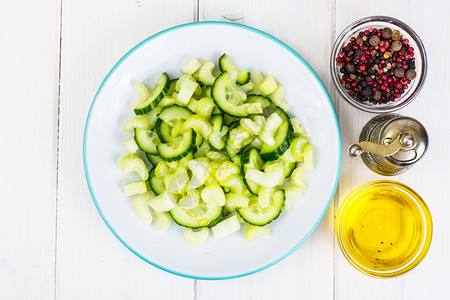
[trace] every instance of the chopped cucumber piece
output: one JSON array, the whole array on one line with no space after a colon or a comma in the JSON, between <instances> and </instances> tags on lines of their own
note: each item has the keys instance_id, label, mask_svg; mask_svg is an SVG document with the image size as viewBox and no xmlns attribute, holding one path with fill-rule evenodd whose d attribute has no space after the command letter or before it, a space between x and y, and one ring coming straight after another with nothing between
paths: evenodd
<instances>
[{"instance_id":1,"label":"chopped cucumber piece","mask_svg":"<svg viewBox=\"0 0 450 300\"><path fill-rule=\"evenodd\" d=\"M278 217L284 205L285 195L283 190L278 190L272 194L270 206L265 208L261 207L257 198L251 198L248 208L240 208L236 210L244 220L250 224L258 226L262 226L268 224Z\"/></svg>"},{"instance_id":2,"label":"chopped cucumber piece","mask_svg":"<svg viewBox=\"0 0 450 300\"><path fill-rule=\"evenodd\" d=\"M141 150L145 152L153 155L157 155L158 154L157 147L161 142L159 138L157 133L154 131L149 130L135 129L135 139L138 146Z\"/></svg>"},{"instance_id":3,"label":"chopped cucumber piece","mask_svg":"<svg viewBox=\"0 0 450 300\"><path fill-rule=\"evenodd\" d=\"M163 73L156 83L156 84L146 99L141 102L134 107L134 112L138 115L143 115L149 112L156 107L166 94L170 86L170 80L167 74Z\"/></svg>"},{"instance_id":4,"label":"chopped cucumber piece","mask_svg":"<svg viewBox=\"0 0 450 300\"><path fill-rule=\"evenodd\" d=\"M275 140L275 145L271 146L264 144L260 152L261 158L265 161L277 160L280 157L289 149L291 142L293 138L293 131L292 126L289 120L289 118L284 111L280 108L276 108L274 112L280 116L282 120L282 124L274 134Z\"/></svg>"},{"instance_id":5,"label":"chopped cucumber piece","mask_svg":"<svg viewBox=\"0 0 450 300\"><path fill-rule=\"evenodd\" d=\"M212 89L211 95L217 106L220 110L232 116L239 117L244 117L249 114L244 104L247 97L245 93L237 87L235 83L231 79L228 72L224 72L215 80Z\"/></svg>"},{"instance_id":6,"label":"chopped cucumber piece","mask_svg":"<svg viewBox=\"0 0 450 300\"><path fill-rule=\"evenodd\" d=\"M180 225L185 227L196 228L205 227L207 226L216 219L222 216L223 207L216 204L212 202L206 203L203 201L199 201L198 205L193 208L187 209L183 208L179 205L175 205L170 211L170 213L175 222Z\"/></svg>"}]
</instances>

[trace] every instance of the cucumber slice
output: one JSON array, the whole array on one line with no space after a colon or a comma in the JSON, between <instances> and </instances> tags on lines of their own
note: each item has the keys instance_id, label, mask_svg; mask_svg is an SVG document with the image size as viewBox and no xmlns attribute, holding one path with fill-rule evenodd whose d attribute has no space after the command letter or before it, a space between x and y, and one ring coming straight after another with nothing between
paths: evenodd
<instances>
[{"instance_id":1,"label":"cucumber slice","mask_svg":"<svg viewBox=\"0 0 450 300\"><path fill-rule=\"evenodd\" d=\"M194 130L191 129L170 143L166 144L161 144L156 146L157 151L163 160L170 162L173 161L177 161L181 159L191 153L195 145L196 134Z\"/></svg>"},{"instance_id":2,"label":"cucumber slice","mask_svg":"<svg viewBox=\"0 0 450 300\"><path fill-rule=\"evenodd\" d=\"M213 129L213 131L218 132L220 132L222 129L224 124L224 120L222 115L220 114L216 114L218 115L214 115L211 117L210 124L212 125Z\"/></svg>"},{"instance_id":3,"label":"cucumber slice","mask_svg":"<svg viewBox=\"0 0 450 300\"><path fill-rule=\"evenodd\" d=\"M246 94L236 86L236 85L231 79L228 72L224 72L215 80L212 89L211 95L218 108L222 111L232 116L240 117L244 117L249 114L244 104L246 98Z\"/></svg>"},{"instance_id":4,"label":"cucumber slice","mask_svg":"<svg viewBox=\"0 0 450 300\"><path fill-rule=\"evenodd\" d=\"M251 72L247 71L239 71L226 54L223 54L219 59L219 65L220 69L222 72L226 72L232 70L237 70L238 72L237 80L236 81L239 85L243 85L251 81Z\"/></svg>"},{"instance_id":5,"label":"cucumber slice","mask_svg":"<svg viewBox=\"0 0 450 300\"><path fill-rule=\"evenodd\" d=\"M156 177L155 173L155 169L152 169L149 174L149 180L150 186L153 191L156 195L159 195L163 193L166 189L164 182L164 181Z\"/></svg>"},{"instance_id":6,"label":"cucumber slice","mask_svg":"<svg viewBox=\"0 0 450 300\"><path fill-rule=\"evenodd\" d=\"M173 137L171 135L171 129L169 125L165 122L160 119L159 118L155 124L155 130L158 136L159 140L163 143L168 143L173 141Z\"/></svg>"},{"instance_id":7,"label":"cucumber slice","mask_svg":"<svg viewBox=\"0 0 450 300\"><path fill-rule=\"evenodd\" d=\"M262 107L263 110L272 104L271 100L268 98L262 95L249 95L247 98L246 103L260 103Z\"/></svg>"},{"instance_id":8,"label":"cucumber slice","mask_svg":"<svg viewBox=\"0 0 450 300\"><path fill-rule=\"evenodd\" d=\"M297 164L294 162L290 163L286 163L285 166L285 178L288 179L291 175L294 169L295 169Z\"/></svg>"},{"instance_id":9,"label":"cucumber slice","mask_svg":"<svg viewBox=\"0 0 450 300\"><path fill-rule=\"evenodd\" d=\"M136 105L134 112L138 115L142 115L147 113L154 109L164 97L169 89L170 85L170 80L167 74L163 73L156 83L155 87L151 91L149 96L143 101Z\"/></svg>"},{"instance_id":10,"label":"cucumber slice","mask_svg":"<svg viewBox=\"0 0 450 300\"><path fill-rule=\"evenodd\" d=\"M177 105L173 105L163 109L159 114L158 117L160 119L172 126L180 121L184 121L194 114L188 109L188 108Z\"/></svg>"},{"instance_id":11,"label":"cucumber slice","mask_svg":"<svg viewBox=\"0 0 450 300\"><path fill-rule=\"evenodd\" d=\"M150 154L157 155L158 153L156 146L161 143L156 132L155 131L147 130L135 129L135 139L138 146L141 150L145 152Z\"/></svg>"},{"instance_id":12,"label":"cucumber slice","mask_svg":"<svg viewBox=\"0 0 450 300\"><path fill-rule=\"evenodd\" d=\"M275 139L275 145L271 146L264 144L260 152L261 158L265 161L269 161L276 160L284 154L288 150L293 139L293 128L288 116L286 114L281 108L277 107L274 112L278 114L282 118L282 123L275 133L274 135Z\"/></svg>"},{"instance_id":13,"label":"cucumber slice","mask_svg":"<svg viewBox=\"0 0 450 300\"><path fill-rule=\"evenodd\" d=\"M250 82L251 78L251 72L249 71L240 71L238 74L238 76L236 82L240 85L244 85Z\"/></svg>"},{"instance_id":14,"label":"cucumber slice","mask_svg":"<svg viewBox=\"0 0 450 300\"><path fill-rule=\"evenodd\" d=\"M285 195L283 190L278 190L272 195L269 207L263 208L259 205L258 199L255 197L250 197L250 202L248 208L241 208L237 209L238 214L247 222L252 225L261 226L268 224L277 218L280 214L284 205Z\"/></svg>"},{"instance_id":15,"label":"cucumber slice","mask_svg":"<svg viewBox=\"0 0 450 300\"><path fill-rule=\"evenodd\" d=\"M201 200L196 207L188 209L183 208L178 205L171 209L170 213L174 221L178 224L185 227L192 228L196 228L205 227L209 225L217 219L222 217L223 208L215 203L206 203Z\"/></svg>"},{"instance_id":16,"label":"cucumber slice","mask_svg":"<svg viewBox=\"0 0 450 300\"><path fill-rule=\"evenodd\" d=\"M255 195L258 195L258 191L259 185L252 181L253 180L246 179L246 174L248 169L251 168L259 170L261 169L264 163L259 154L257 149L247 147L242 151L241 158L241 171L243 175L244 182L250 192Z\"/></svg>"}]
</instances>

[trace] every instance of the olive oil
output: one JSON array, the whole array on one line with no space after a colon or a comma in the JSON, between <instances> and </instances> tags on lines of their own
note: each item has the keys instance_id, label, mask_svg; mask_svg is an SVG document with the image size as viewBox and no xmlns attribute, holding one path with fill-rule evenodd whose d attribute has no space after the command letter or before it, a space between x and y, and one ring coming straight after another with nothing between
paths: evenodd
<instances>
[{"instance_id":1,"label":"olive oil","mask_svg":"<svg viewBox=\"0 0 450 300\"><path fill-rule=\"evenodd\" d=\"M339 209L336 225L336 230L340 246L347 259L358 269L366 274L378 277L388 277L401 274L413 268L425 256L431 241L431 216L425 203L414 191L402 184L391 181L377 181L366 184L350 194Z\"/></svg>"}]
</instances>

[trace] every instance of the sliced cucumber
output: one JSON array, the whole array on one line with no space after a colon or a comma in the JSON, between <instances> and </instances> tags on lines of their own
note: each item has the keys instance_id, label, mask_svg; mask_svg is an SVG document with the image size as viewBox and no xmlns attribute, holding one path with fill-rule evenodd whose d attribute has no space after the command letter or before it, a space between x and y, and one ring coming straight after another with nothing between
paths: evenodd
<instances>
[{"instance_id":1,"label":"sliced cucumber","mask_svg":"<svg viewBox=\"0 0 450 300\"><path fill-rule=\"evenodd\" d=\"M179 205L175 205L175 207L170 210L170 214L176 223L182 226L190 228L196 228L205 227L215 222L218 218L222 218L223 207L211 202L212 203L206 203L201 200L196 207L188 209L183 208Z\"/></svg>"},{"instance_id":2,"label":"sliced cucumber","mask_svg":"<svg viewBox=\"0 0 450 300\"><path fill-rule=\"evenodd\" d=\"M251 72L247 71L239 71L226 54L223 54L219 59L219 65L220 69L222 72L226 72L232 70L237 70L238 72L237 80L236 81L239 85L243 85L251 81Z\"/></svg>"},{"instance_id":3,"label":"sliced cucumber","mask_svg":"<svg viewBox=\"0 0 450 300\"><path fill-rule=\"evenodd\" d=\"M152 169L149 174L149 180L150 186L153 191L156 195L159 195L165 191L166 189L164 182L164 181L156 177L155 173L155 169Z\"/></svg>"},{"instance_id":4,"label":"sliced cucumber","mask_svg":"<svg viewBox=\"0 0 450 300\"><path fill-rule=\"evenodd\" d=\"M260 170L264 163L259 154L257 148L251 148L247 147L242 151L241 158L241 171L243 175L244 181L249 191L254 195L258 195L259 185L252 181L253 180L246 179L246 173L249 168Z\"/></svg>"},{"instance_id":5,"label":"sliced cucumber","mask_svg":"<svg viewBox=\"0 0 450 300\"><path fill-rule=\"evenodd\" d=\"M232 116L240 117L244 117L249 114L244 104L246 98L246 94L236 86L236 85L231 79L228 72L224 72L215 80L212 89L211 95L218 108L222 111Z\"/></svg>"},{"instance_id":6,"label":"sliced cucumber","mask_svg":"<svg viewBox=\"0 0 450 300\"><path fill-rule=\"evenodd\" d=\"M238 74L238 76L236 82L240 85L244 85L250 82L251 78L251 72L249 71L240 71Z\"/></svg>"},{"instance_id":7,"label":"sliced cucumber","mask_svg":"<svg viewBox=\"0 0 450 300\"><path fill-rule=\"evenodd\" d=\"M173 137L171 135L171 129L169 125L167 123L160 119L158 119L155 124L155 130L161 143L167 143L173 141Z\"/></svg>"},{"instance_id":8,"label":"sliced cucumber","mask_svg":"<svg viewBox=\"0 0 450 300\"><path fill-rule=\"evenodd\" d=\"M191 129L182 135L174 139L171 143L161 144L156 147L157 151L163 160L170 162L173 161L177 161L181 159L191 153L195 145L196 134L194 130Z\"/></svg>"},{"instance_id":9,"label":"sliced cucumber","mask_svg":"<svg viewBox=\"0 0 450 300\"><path fill-rule=\"evenodd\" d=\"M220 132L222 129L224 124L224 120L222 114L216 114L211 117L210 124L212 125L213 129L213 131L218 132Z\"/></svg>"},{"instance_id":10,"label":"sliced cucumber","mask_svg":"<svg viewBox=\"0 0 450 300\"><path fill-rule=\"evenodd\" d=\"M135 129L135 139L138 146L141 150L145 152L150 154L157 155L158 153L156 147L161 143L156 132L155 131L147 130Z\"/></svg>"},{"instance_id":11,"label":"sliced cucumber","mask_svg":"<svg viewBox=\"0 0 450 300\"><path fill-rule=\"evenodd\" d=\"M188 108L177 105L173 105L165 108L159 113L158 118L169 124L173 126L174 124L187 119L194 114L188 109Z\"/></svg>"},{"instance_id":12,"label":"sliced cucumber","mask_svg":"<svg viewBox=\"0 0 450 300\"><path fill-rule=\"evenodd\" d=\"M296 167L297 164L294 162L290 163L286 163L285 166L285 177L286 179L290 177L293 171Z\"/></svg>"},{"instance_id":13,"label":"sliced cucumber","mask_svg":"<svg viewBox=\"0 0 450 300\"><path fill-rule=\"evenodd\" d=\"M156 83L155 87L151 91L149 96L143 101L136 105L134 112L138 115L142 115L147 113L154 109L164 97L169 89L170 85L170 81L168 75L165 73L163 73Z\"/></svg>"},{"instance_id":14,"label":"sliced cucumber","mask_svg":"<svg viewBox=\"0 0 450 300\"><path fill-rule=\"evenodd\" d=\"M271 100L268 98L262 95L249 95L247 98L246 103L260 103L262 107L263 110L272 104Z\"/></svg>"},{"instance_id":15,"label":"sliced cucumber","mask_svg":"<svg viewBox=\"0 0 450 300\"><path fill-rule=\"evenodd\" d=\"M282 123L275 133L274 136L275 140L275 144L273 146L269 146L265 144L263 146L260 153L261 158L265 161L269 161L276 160L284 154L288 150L293 139L293 128L288 116L286 114L281 108L277 107L274 112L278 114L282 118Z\"/></svg>"},{"instance_id":16,"label":"sliced cucumber","mask_svg":"<svg viewBox=\"0 0 450 300\"><path fill-rule=\"evenodd\" d=\"M284 205L285 195L283 190L278 190L272 195L269 207L263 208L259 205L258 198L254 197L250 197L250 202L248 208L241 208L237 209L238 214L247 222L252 225L261 226L268 224L277 218L280 214Z\"/></svg>"}]
</instances>

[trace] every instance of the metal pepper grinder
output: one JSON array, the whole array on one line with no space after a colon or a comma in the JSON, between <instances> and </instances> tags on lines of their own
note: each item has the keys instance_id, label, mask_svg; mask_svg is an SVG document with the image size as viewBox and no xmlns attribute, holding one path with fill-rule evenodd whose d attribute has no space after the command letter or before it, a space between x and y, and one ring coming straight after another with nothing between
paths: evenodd
<instances>
[{"instance_id":1,"label":"metal pepper grinder","mask_svg":"<svg viewBox=\"0 0 450 300\"><path fill-rule=\"evenodd\" d=\"M352 157L360 156L368 168L381 175L390 176L401 174L410 168L425 155L428 145L428 135L426 130L422 124L416 120L412 118L395 114L384 114L372 118L362 129L359 139L359 143L351 144L348 148L348 154Z\"/></svg>"}]
</instances>

